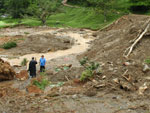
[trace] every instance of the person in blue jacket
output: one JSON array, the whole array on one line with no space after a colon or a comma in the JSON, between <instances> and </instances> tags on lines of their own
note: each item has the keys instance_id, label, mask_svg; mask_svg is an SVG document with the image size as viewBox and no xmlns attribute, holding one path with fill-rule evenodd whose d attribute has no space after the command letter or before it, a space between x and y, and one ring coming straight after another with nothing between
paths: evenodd
<instances>
[{"instance_id":1,"label":"person in blue jacket","mask_svg":"<svg viewBox=\"0 0 150 113\"><path fill-rule=\"evenodd\" d=\"M42 55L40 59L40 72L44 72L45 70L46 58L45 60L44 55Z\"/></svg>"}]
</instances>

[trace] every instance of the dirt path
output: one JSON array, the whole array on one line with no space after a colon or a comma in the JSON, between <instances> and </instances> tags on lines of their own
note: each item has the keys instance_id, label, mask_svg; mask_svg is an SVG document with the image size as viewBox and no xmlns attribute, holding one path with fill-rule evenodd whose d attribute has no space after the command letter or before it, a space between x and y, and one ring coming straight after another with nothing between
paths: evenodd
<instances>
[{"instance_id":1,"label":"dirt path","mask_svg":"<svg viewBox=\"0 0 150 113\"><path fill-rule=\"evenodd\" d=\"M58 30L51 30L53 29L49 30L47 30L35 32L32 34L37 35L39 35L48 33L53 34L55 33L56 36L68 36L72 38L76 41L73 47L69 49L65 50L61 50L54 52L43 53L27 54L23 56L21 56L18 58L13 59L3 58L5 60L9 62L10 62L11 65L20 65L21 61L25 58L29 60L33 57L36 57L37 60L39 60L42 54L43 55L44 55L47 60L49 60L60 57L72 54L78 54L84 52L88 49L89 45L88 43L93 40L89 38L83 38L84 34L72 31L69 31L59 32L59 28ZM93 31L86 30L85 30L89 36L92 32ZM56 32L56 31L57 31L57 35ZM31 33L30 35L32 35Z\"/></svg>"}]
</instances>

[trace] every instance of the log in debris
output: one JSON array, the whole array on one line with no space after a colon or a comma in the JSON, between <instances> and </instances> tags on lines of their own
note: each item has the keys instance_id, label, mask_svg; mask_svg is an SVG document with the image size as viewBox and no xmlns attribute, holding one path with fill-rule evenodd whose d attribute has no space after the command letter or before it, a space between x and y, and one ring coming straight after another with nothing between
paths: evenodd
<instances>
[{"instance_id":1,"label":"log in debris","mask_svg":"<svg viewBox=\"0 0 150 113\"><path fill-rule=\"evenodd\" d=\"M127 50L125 51L123 56L126 58L130 55L133 50L133 49L138 42L142 39L146 32L147 32L150 25L150 18L147 23L147 25L145 29L140 35L129 48L125 49ZM126 55L126 53L127 53L127 54Z\"/></svg>"}]
</instances>

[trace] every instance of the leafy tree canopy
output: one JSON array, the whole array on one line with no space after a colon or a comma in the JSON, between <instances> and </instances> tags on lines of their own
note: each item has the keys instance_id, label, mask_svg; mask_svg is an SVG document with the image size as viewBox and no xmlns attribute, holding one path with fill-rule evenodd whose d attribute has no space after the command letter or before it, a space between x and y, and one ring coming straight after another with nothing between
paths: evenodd
<instances>
[{"instance_id":1,"label":"leafy tree canopy","mask_svg":"<svg viewBox=\"0 0 150 113\"><path fill-rule=\"evenodd\" d=\"M18 18L22 17L22 14L23 16L26 12L26 10L30 4L30 0L7 0L5 3L7 8L7 12L10 13L13 18Z\"/></svg>"},{"instance_id":2,"label":"leafy tree canopy","mask_svg":"<svg viewBox=\"0 0 150 113\"><path fill-rule=\"evenodd\" d=\"M43 24L45 24L47 19L48 19L50 15L54 14L58 9L61 2L58 2L58 0L34 0L33 2L32 0L32 4L31 2L29 9L28 7L28 12L32 15L38 18L42 23Z\"/></svg>"}]
</instances>

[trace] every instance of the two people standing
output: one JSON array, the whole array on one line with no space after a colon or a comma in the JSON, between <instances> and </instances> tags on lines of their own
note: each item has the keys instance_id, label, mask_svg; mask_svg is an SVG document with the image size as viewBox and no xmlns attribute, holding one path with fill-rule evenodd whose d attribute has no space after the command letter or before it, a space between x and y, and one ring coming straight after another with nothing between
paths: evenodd
<instances>
[{"instance_id":1,"label":"two people standing","mask_svg":"<svg viewBox=\"0 0 150 113\"><path fill-rule=\"evenodd\" d=\"M33 56L32 59L29 64L29 68L28 71L30 72L30 76L33 78L34 77L36 77L36 66L37 62L35 58ZM39 61L40 65L40 72L44 72L45 70L46 58L45 60L44 55L42 55L40 59L40 63Z\"/></svg>"}]
</instances>

